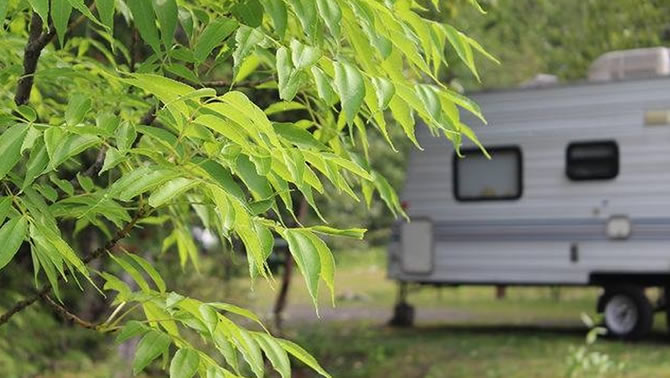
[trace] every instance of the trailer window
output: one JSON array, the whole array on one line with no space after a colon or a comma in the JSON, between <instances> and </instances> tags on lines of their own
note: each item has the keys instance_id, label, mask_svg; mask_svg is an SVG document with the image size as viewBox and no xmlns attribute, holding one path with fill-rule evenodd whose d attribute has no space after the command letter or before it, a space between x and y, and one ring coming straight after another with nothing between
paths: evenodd
<instances>
[{"instance_id":1,"label":"trailer window","mask_svg":"<svg viewBox=\"0 0 670 378\"><path fill-rule=\"evenodd\" d=\"M619 152L617 143L614 141L594 141L590 142L580 142L570 143L567 148L566 155L566 174L568 178L574 181L597 180L602 180L613 179L618 175L619 169Z\"/></svg>"},{"instance_id":2,"label":"trailer window","mask_svg":"<svg viewBox=\"0 0 670 378\"><path fill-rule=\"evenodd\" d=\"M507 200L512 200L520 198L522 193L522 157L521 150L517 147L494 147L487 149L492 158L488 160L479 149L462 149L464 158L459 158L454 153L453 168L453 181L454 197L460 201Z\"/></svg>"}]
</instances>

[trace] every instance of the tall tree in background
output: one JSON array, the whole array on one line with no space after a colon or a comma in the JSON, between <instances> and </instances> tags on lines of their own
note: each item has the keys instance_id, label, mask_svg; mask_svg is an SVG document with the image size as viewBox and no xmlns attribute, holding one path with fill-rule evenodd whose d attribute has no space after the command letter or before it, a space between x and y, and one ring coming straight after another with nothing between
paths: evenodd
<instances>
[{"instance_id":1,"label":"tall tree in background","mask_svg":"<svg viewBox=\"0 0 670 378\"><path fill-rule=\"evenodd\" d=\"M662 0L636 1L632 0L488 0L480 2L487 13L487 17L476 17L470 8L464 5L449 7L449 14L443 13L443 17L452 19L457 27L481 41L486 41L486 48L505 64L499 65L483 61L480 67L483 78L481 83L471 80L462 67L451 71L467 89L515 87L541 73L557 75L562 81L584 80L589 66L598 56L609 51L624 49L661 46L670 42L670 2Z\"/></svg>"},{"instance_id":2,"label":"tall tree in background","mask_svg":"<svg viewBox=\"0 0 670 378\"><path fill-rule=\"evenodd\" d=\"M38 301L72 323L102 333L116 333L119 341L140 337L132 370L138 374L162 355L172 377L264 376L265 358L283 376L290 376L290 354L324 376L328 375L308 353L292 342L270 335L254 313L229 303L205 302L169 289L149 254L127 250L121 242L143 229L143 238L156 237L152 243L177 254L182 271L199 270L200 258L190 230L194 224L245 250L250 277L273 279L266 263L276 236L284 239L316 305L320 281L333 293L335 262L322 235L362 238L364 230L329 228L318 210L316 198L329 187L370 204L375 191L396 216L404 213L388 180L370 166L368 133L377 133L389 143L386 109L412 143L417 118L421 118L434 135L449 139L457 150L464 136L477 142L470 129L460 122L459 107L482 117L477 105L438 81L448 45L477 78L474 57L476 50L488 56L478 43L452 26L421 17L427 6L437 6L439 2L356 0L95 0L13 0L0 2L1 37L0 138L0 274L29 265L34 274L18 276L22 287L30 286L15 303L1 302L0 327L12 327L16 316ZM114 295L103 321L82 318L70 308L68 298L79 295L76 288ZM310 226L295 221L292 193L299 193L321 219ZM79 249L77 236L92 232L105 241L98 248ZM234 321L236 315L260 326L252 331ZM286 112L299 112L299 119L284 116ZM114 264L91 265L103 259Z\"/></svg>"}]
</instances>

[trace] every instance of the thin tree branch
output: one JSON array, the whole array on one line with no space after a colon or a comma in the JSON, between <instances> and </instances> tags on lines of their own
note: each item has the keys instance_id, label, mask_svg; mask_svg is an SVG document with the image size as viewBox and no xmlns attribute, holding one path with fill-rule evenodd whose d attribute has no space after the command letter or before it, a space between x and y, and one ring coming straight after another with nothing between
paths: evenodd
<instances>
[{"instance_id":1,"label":"thin tree branch","mask_svg":"<svg viewBox=\"0 0 670 378\"><path fill-rule=\"evenodd\" d=\"M145 207L141 207L137 212L130 222L125 225L122 229L117 232L113 238L108 241L105 245L97 249L92 252L82 260L84 264L87 264L101 256L107 251L111 251L118 243L118 242L127 237L137 222L147 214L147 210ZM18 302L9 310L0 316L0 326L10 320L12 316L28 307L50 292L52 289L51 283L45 283L40 290L32 296ZM62 276L58 278L60 282L63 280Z\"/></svg>"},{"instance_id":2,"label":"thin tree branch","mask_svg":"<svg viewBox=\"0 0 670 378\"><path fill-rule=\"evenodd\" d=\"M70 320L82 327L90 329L95 329L98 327L92 323L82 319L76 315L70 312L64 307L55 302L55 301L46 294L41 296L42 299L65 319Z\"/></svg>"},{"instance_id":3,"label":"thin tree branch","mask_svg":"<svg viewBox=\"0 0 670 378\"><path fill-rule=\"evenodd\" d=\"M43 22L40 16L34 12L31 19L29 38L24 51L23 65L24 69L23 74L19 80L14 100L17 105L23 105L27 103L33 86L34 76L39 58L44 47L48 44L55 35L55 30L51 27L49 31L42 32L43 26Z\"/></svg>"},{"instance_id":4,"label":"thin tree branch","mask_svg":"<svg viewBox=\"0 0 670 378\"><path fill-rule=\"evenodd\" d=\"M24 105L28 102L34 81L34 76L42 50L56 37L56 31L52 24L49 24L46 31L42 31L44 25L41 17L34 11L31 18L29 38L24 51L23 65L24 69L23 74L19 80L14 100L17 106ZM84 21L86 18L83 14L68 26L67 32L70 32ZM95 2L89 6L90 11L95 8Z\"/></svg>"}]
</instances>

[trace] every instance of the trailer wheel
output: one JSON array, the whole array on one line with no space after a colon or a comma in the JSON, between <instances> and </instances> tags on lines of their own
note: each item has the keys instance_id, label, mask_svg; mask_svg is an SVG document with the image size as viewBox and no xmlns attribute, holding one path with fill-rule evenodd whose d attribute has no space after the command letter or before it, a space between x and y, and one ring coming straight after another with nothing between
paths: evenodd
<instances>
[{"instance_id":1,"label":"trailer wheel","mask_svg":"<svg viewBox=\"0 0 670 378\"><path fill-rule=\"evenodd\" d=\"M609 334L614 337L625 339L637 339L645 335L651 330L653 319L653 309L650 302L644 293L643 288L635 286L617 286L615 287L606 288L602 302L603 306L604 322Z\"/></svg>"}]
</instances>

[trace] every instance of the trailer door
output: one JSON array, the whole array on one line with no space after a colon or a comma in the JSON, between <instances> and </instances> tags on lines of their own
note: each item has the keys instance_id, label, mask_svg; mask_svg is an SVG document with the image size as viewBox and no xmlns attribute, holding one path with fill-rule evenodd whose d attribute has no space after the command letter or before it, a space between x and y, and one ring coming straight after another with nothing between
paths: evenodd
<instances>
[{"instance_id":1,"label":"trailer door","mask_svg":"<svg viewBox=\"0 0 670 378\"><path fill-rule=\"evenodd\" d=\"M427 219L414 219L408 223L403 223L401 235L402 251L402 268L406 273L419 274L426 274L432 272L433 268L433 231L432 222Z\"/></svg>"}]
</instances>

